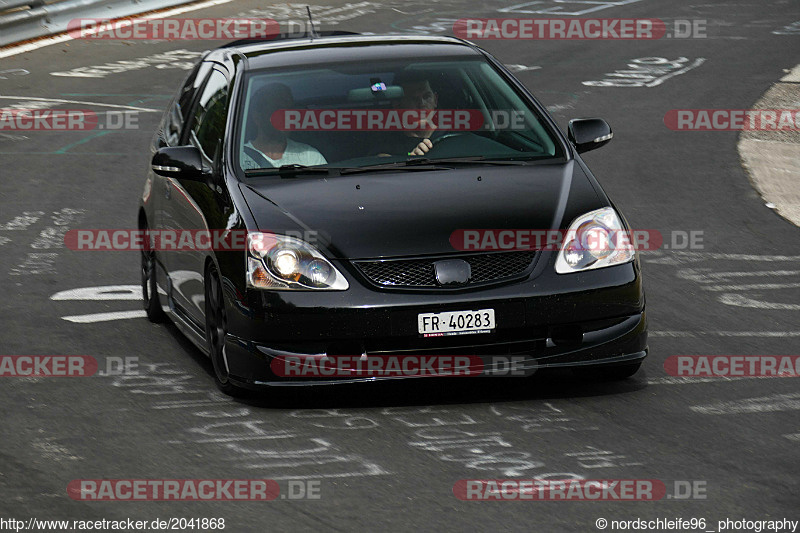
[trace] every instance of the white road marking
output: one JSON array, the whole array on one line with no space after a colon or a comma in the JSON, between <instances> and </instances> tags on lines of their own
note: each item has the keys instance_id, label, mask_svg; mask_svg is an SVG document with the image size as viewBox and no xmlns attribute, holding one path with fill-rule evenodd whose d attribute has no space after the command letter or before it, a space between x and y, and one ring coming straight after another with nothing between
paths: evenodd
<instances>
[{"instance_id":1,"label":"white road marking","mask_svg":"<svg viewBox=\"0 0 800 533\"><path fill-rule=\"evenodd\" d=\"M773 30L772 33L778 35L800 35L800 21L798 21L783 27L783 28L777 30ZM782 79L781 81L786 81Z\"/></svg>"},{"instance_id":2,"label":"white road marking","mask_svg":"<svg viewBox=\"0 0 800 533\"><path fill-rule=\"evenodd\" d=\"M519 424L522 430L529 433L549 433L559 431L598 431L599 427L579 418L574 418L549 402L544 402L541 407L503 406L502 407L492 406L490 409L492 413L505 419Z\"/></svg>"},{"instance_id":3,"label":"white road marking","mask_svg":"<svg viewBox=\"0 0 800 533\"><path fill-rule=\"evenodd\" d=\"M765 283L763 284L726 285L715 285L703 287L705 290L718 292L721 291L736 291L759 290L774 290L783 289L800 288L800 283Z\"/></svg>"},{"instance_id":4,"label":"white road marking","mask_svg":"<svg viewBox=\"0 0 800 533\"><path fill-rule=\"evenodd\" d=\"M227 397L225 398L221 398L217 400L195 400L179 401L163 402L152 406L153 409L161 410L166 409L180 409L190 407L217 406L222 402L230 399Z\"/></svg>"},{"instance_id":5,"label":"white road marking","mask_svg":"<svg viewBox=\"0 0 800 533\"><path fill-rule=\"evenodd\" d=\"M643 255L643 259L647 262L657 263L671 260L674 262L695 262L709 260L719 261L724 260L754 262L800 262L800 255L790 256L786 255L754 254L739 254L684 251L671 251L668 255L655 252L648 252Z\"/></svg>"},{"instance_id":6,"label":"white road marking","mask_svg":"<svg viewBox=\"0 0 800 533\"><path fill-rule=\"evenodd\" d=\"M680 385L706 383L721 382L727 382L743 380L758 379L766 379L768 378L758 376L738 377L727 377L723 376L717 377L692 377L666 376L665 377L653 378L646 381L647 385Z\"/></svg>"},{"instance_id":7,"label":"white road marking","mask_svg":"<svg viewBox=\"0 0 800 533\"><path fill-rule=\"evenodd\" d=\"M734 306L754 309L773 310L800 310L800 304L794 304L775 302L768 302L746 297L739 294L725 294L719 297L719 301L724 304Z\"/></svg>"},{"instance_id":8,"label":"white road marking","mask_svg":"<svg viewBox=\"0 0 800 533\"><path fill-rule=\"evenodd\" d=\"M117 320L139 318L144 318L147 316L145 310L136 310L134 311L129 311L113 312L90 314L84 315L68 316L60 317L65 320L76 323L92 323Z\"/></svg>"},{"instance_id":9,"label":"white road marking","mask_svg":"<svg viewBox=\"0 0 800 533\"><path fill-rule=\"evenodd\" d=\"M48 36L33 42L9 47L0 50L0 59L31 51L51 45L73 40L74 39L67 32L53 36ZM205 2L183 6L170 10L148 15L143 15L136 18L149 19L166 18L172 16L188 12L202 9L231 2L233 0L211 0Z\"/></svg>"},{"instance_id":10,"label":"white road marking","mask_svg":"<svg viewBox=\"0 0 800 533\"><path fill-rule=\"evenodd\" d=\"M34 440L31 444L33 448L36 448L45 457L51 460L59 461L62 460L83 460L84 458L77 455L67 448L57 442L55 438L51 437L47 438Z\"/></svg>"},{"instance_id":11,"label":"white road marking","mask_svg":"<svg viewBox=\"0 0 800 533\"><path fill-rule=\"evenodd\" d=\"M53 249L62 248L64 244L64 236L69 231L69 227L63 226L65 227L48 226L40 232L38 237L30 244L30 247L36 249Z\"/></svg>"},{"instance_id":12,"label":"white road marking","mask_svg":"<svg viewBox=\"0 0 800 533\"><path fill-rule=\"evenodd\" d=\"M35 249L52 249L61 248L63 241L63 236L69 229L68 225L79 220L85 211L71 208L65 208L54 212L50 215L53 225L45 228L30 246ZM58 253L28 253L25 261L10 270L9 275L15 275L57 274L56 265ZM8 230L17 231L26 229L38 221L45 212L38 211L34 212L23 212L22 216L15 217L12 221L0 226L0 230Z\"/></svg>"},{"instance_id":13,"label":"white road marking","mask_svg":"<svg viewBox=\"0 0 800 533\"><path fill-rule=\"evenodd\" d=\"M800 261L800 256L773 255L763 254L765 255L742 254L716 253L708 253L698 252L699 259L724 260L754 261L771 262L784 262L788 261L795 262Z\"/></svg>"},{"instance_id":14,"label":"white road marking","mask_svg":"<svg viewBox=\"0 0 800 533\"><path fill-rule=\"evenodd\" d=\"M708 336L733 337L775 337L779 338L786 337L800 337L800 331L681 331L657 330L648 332L649 337L686 337L691 338Z\"/></svg>"},{"instance_id":15,"label":"white road marking","mask_svg":"<svg viewBox=\"0 0 800 533\"><path fill-rule=\"evenodd\" d=\"M297 4L285 3L281 4L275 3L263 9L255 8L238 14L233 18L270 18L280 22L289 23L287 28L282 28L291 32L305 29L307 22L306 7L308 6L312 12L314 23L318 30L323 26L334 26L346 21L376 12L381 5L374 2L365 1L356 3L348 3L341 6ZM417 11L417 15L431 10Z\"/></svg>"},{"instance_id":16,"label":"white road marking","mask_svg":"<svg viewBox=\"0 0 800 533\"><path fill-rule=\"evenodd\" d=\"M194 440L195 443L204 444L217 443L219 444L258 440L270 440L281 439L289 437L296 437L297 435L289 433L289 430L282 430L278 433L284 433L282 434L259 435L249 436L220 437ZM325 451L324 447L312 450L308 450L308 453L312 453Z\"/></svg>"},{"instance_id":17,"label":"white road marking","mask_svg":"<svg viewBox=\"0 0 800 533\"><path fill-rule=\"evenodd\" d=\"M56 301L69 300L84 300L88 301L109 300L143 300L142 289L140 285L111 285L113 286L90 287L66 290L56 293L49 298Z\"/></svg>"},{"instance_id":18,"label":"white road marking","mask_svg":"<svg viewBox=\"0 0 800 533\"><path fill-rule=\"evenodd\" d=\"M0 95L0 99L13 100L17 100L22 99L31 101L70 104L75 104L95 106L117 108L143 112L156 112L161 113L161 110L133 106L112 104L62 99L37 97L7 95Z\"/></svg>"},{"instance_id":19,"label":"white road marking","mask_svg":"<svg viewBox=\"0 0 800 533\"><path fill-rule=\"evenodd\" d=\"M46 213L39 211L32 212L26 211L21 216L17 216L12 220L4 224L0 224L0 230L19 231L27 229L31 225L37 222Z\"/></svg>"},{"instance_id":20,"label":"white road marking","mask_svg":"<svg viewBox=\"0 0 800 533\"><path fill-rule=\"evenodd\" d=\"M23 76L31 73L25 69L17 68L13 69L8 69L0 71L0 79L8 79L7 75L8 76Z\"/></svg>"},{"instance_id":21,"label":"white road marking","mask_svg":"<svg viewBox=\"0 0 800 533\"><path fill-rule=\"evenodd\" d=\"M665 81L678 75L683 74L703 64L707 60L703 58L698 58L688 65L689 58L683 57L673 60L661 57L645 57L631 60L626 69L622 69L605 74L606 78L598 80L583 81L583 85L598 87L643 87L650 88L660 85Z\"/></svg>"},{"instance_id":22,"label":"white road marking","mask_svg":"<svg viewBox=\"0 0 800 533\"><path fill-rule=\"evenodd\" d=\"M123 73L152 67L158 69L176 69L191 70L203 52L179 49L154 54L130 60L123 60L85 67L78 67L70 70L50 72L50 75L60 77L96 78L104 78L109 75Z\"/></svg>"},{"instance_id":23,"label":"white road marking","mask_svg":"<svg viewBox=\"0 0 800 533\"><path fill-rule=\"evenodd\" d=\"M689 71L702 65L706 60L705 58L698 58L691 64L681 69L661 77L649 83L644 85L649 88L654 87L660 85L667 80L674 77L685 73Z\"/></svg>"},{"instance_id":24,"label":"white road marking","mask_svg":"<svg viewBox=\"0 0 800 533\"><path fill-rule=\"evenodd\" d=\"M590 451L583 451L563 454L566 457L574 458L582 468L590 469L603 468L613 468L623 466L640 466L645 464L641 462L637 462L619 461L628 457L622 454L615 454L614 452L600 449L592 446L585 446Z\"/></svg>"},{"instance_id":25,"label":"white road marking","mask_svg":"<svg viewBox=\"0 0 800 533\"><path fill-rule=\"evenodd\" d=\"M52 295L50 299L56 301L108 301L112 300L121 301L138 301L143 299L141 285L113 285L109 286L89 287L66 290ZM63 320L75 323L93 323L117 320L136 319L146 317L146 313L143 309L116 312L93 313L82 315L61 316Z\"/></svg>"},{"instance_id":26,"label":"white road marking","mask_svg":"<svg viewBox=\"0 0 800 533\"><path fill-rule=\"evenodd\" d=\"M690 409L698 413L715 415L759 413L787 411L792 410L800 410L800 393L793 393L791 394L778 394L769 396L733 401L719 402L703 405L691 406Z\"/></svg>"},{"instance_id":27,"label":"white road marking","mask_svg":"<svg viewBox=\"0 0 800 533\"><path fill-rule=\"evenodd\" d=\"M342 478L363 476L389 475L393 473L385 470L376 464L364 462L365 470L360 472L350 472L331 474L322 473L318 474L314 473L306 475L294 475L274 476L270 475L270 479L277 481L288 480L316 480L322 478ZM316 468L323 464L328 464L338 462L349 462L362 461L361 456L349 455L344 456L323 456L324 460L318 461ZM258 468L263 467L268 472L275 466L269 465L254 464L246 466L249 468ZM283 463L276 467L292 467L294 464ZM301 462L296 463L298 467L308 463Z\"/></svg>"},{"instance_id":28,"label":"white road marking","mask_svg":"<svg viewBox=\"0 0 800 533\"><path fill-rule=\"evenodd\" d=\"M522 3L499 9L498 12L505 13L547 14L552 15L578 16L606 9L639 2L640 0L593 1L588 1L576 0L570 3L591 6L577 11L561 11L562 7L558 5L557 6L544 8L540 6L545 2L539 0ZM521 9L533 6L538 6L533 9ZM562 3L560 0L555 0L556 4Z\"/></svg>"},{"instance_id":29,"label":"white road marking","mask_svg":"<svg viewBox=\"0 0 800 533\"><path fill-rule=\"evenodd\" d=\"M125 388L129 393L151 396L160 400L149 405L149 409L175 409L202 408L199 412L184 411L206 421L210 418L218 418L225 421L188 428L181 428L186 439L170 439L167 444L178 444L216 446L215 452L221 452L232 461L236 461L243 467L268 472L271 479L312 479L383 475L392 474L362 455L343 453L340 448L328 440L302 432L298 433L295 422L287 429L274 428L256 417L248 408L231 409L231 399L209 390L189 390L198 380L170 363L142 364L147 374L132 376L115 376L113 386ZM163 400L165 395L181 395L175 400ZM258 461L242 465L246 461ZM218 407L218 411L209 410Z\"/></svg>"},{"instance_id":30,"label":"white road marking","mask_svg":"<svg viewBox=\"0 0 800 533\"><path fill-rule=\"evenodd\" d=\"M780 277L789 277L796 280L800 274L799 270L768 270L721 272L714 272L709 268L686 268L678 269L677 277L700 284L701 289L712 292L727 292L716 299L722 304L753 309L771 309L783 311L800 311L800 304L777 302L771 302L747 297L733 291L761 291L795 289L800 288L800 282L794 281L783 283L729 283L747 278L768 278L772 281Z\"/></svg>"},{"instance_id":31,"label":"white road marking","mask_svg":"<svg viewBox=\"0 0 800 533\"><path fill-rule=\"evenodd\" d=\"M506 68L513 72L520 72L536 70L543 68L540 66L529 66L521 64L505 64Z\"/></svg>"},{"instance_id":32,"label":"white road marking","mask_svg":"<svg viewBox=\"0 0 800 533\"><path fill-rule=\"evenodd\" d=\"M682 279L687 279L703 283L707 283L717 281L730 281L734 278L752 277L800 276L800 270L784 270L762 271L752 271L720 272L704 271L693 269L683 269L678 272L678 277Z\"/></svg>"},{"instance_id":33,"label":"white road marking","mask_svg":"<svg viewBox=\"0 0 800 533\"><path fill-rule=\"evenodd\" d=\"M10 275L27 275L50 274L56 274L55 264L58 258L58 253L28 253L25 260L16 267L12 268L9 272Z\"/></svg>"},{"instance_id":34,"label":"white road marking","mask_svg":"<svg viewBox=\"0 0 800 533\"><path fill-rule=\"evenodd\" d=\"M6 140L14 142L15 141L22 141L27 140L30 138L29 137L22 135L16 135L12 134L0 133L0 141Z\"/></svg>"},{"instance_id":35,"label":"white road marking","mask_svg":"<svg viewBox=\"0 0 800 533\"><path fill-rule=\"evenodd\" d=\"M423 11L417 12L405 12L393 7L390 9L403 15L417 15L433 11L433 9L427 9Z\"/></svg>"}]
</instances>

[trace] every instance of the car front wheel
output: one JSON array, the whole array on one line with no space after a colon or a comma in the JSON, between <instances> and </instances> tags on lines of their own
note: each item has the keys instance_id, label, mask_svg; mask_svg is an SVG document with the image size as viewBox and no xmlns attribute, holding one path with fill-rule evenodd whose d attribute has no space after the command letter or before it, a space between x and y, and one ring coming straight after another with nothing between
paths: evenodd
<instances>
[{"instance_id":1,"label":"car front wheel","mask_svg":"<svg viewBox=\"0 0 800 533\"><path fill-rule=\"evenodd\" d=\"M159 323L164 320L165 314L160 305L157 289L156 272L156 258L155 251L144 249L141 253L141 283L142 289L143 305L149 320L154 323ZM146 235L147 229L147 225L144 229Z\"/></svg>"},{"instance_id":2,"label":"car front wheel","mask_svg":"<svg viewBox=\"0 0 800 533\"><path fill-rule=\"evenodd\" d=\"M227 331L227 319L221 281L216 267L212 264L208 269L205 282L206 339L214 370L216 386L224 393L233 396L244 396L247 391L231 382L225 350L225 342Z\"/></svg>"}]
</instances>

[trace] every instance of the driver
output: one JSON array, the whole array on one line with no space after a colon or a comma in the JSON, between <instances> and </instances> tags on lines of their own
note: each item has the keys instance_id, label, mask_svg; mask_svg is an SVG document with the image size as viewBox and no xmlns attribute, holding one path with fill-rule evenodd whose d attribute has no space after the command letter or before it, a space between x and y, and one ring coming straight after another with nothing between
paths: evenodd
<instances>
[{"instance_id":1,"label":"driver","mask_svg":"<svg viewBox=\"0 0 800 533\"><path fill-rule=\"evenodd\" d=\"M398 73L394 79L394 85L400 85L403 90L403 95L398 102L396 108L405 109L436 110L438 103L438 95L433 89L425 73L405 70ZM436 135L435 125L430 125L431 129L425 130L397 132L393 144L398 147L395 151L402 154L421 156L426 154L433 146L432 137Z\"/></svg>"}]
</instances>

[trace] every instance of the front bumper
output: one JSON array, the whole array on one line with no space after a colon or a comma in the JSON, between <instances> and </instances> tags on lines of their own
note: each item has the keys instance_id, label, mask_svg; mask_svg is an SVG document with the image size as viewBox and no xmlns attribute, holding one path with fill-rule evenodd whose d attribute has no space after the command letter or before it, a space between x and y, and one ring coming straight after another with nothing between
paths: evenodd
<instances>
[{"instance_id":1,"label":"front bumper","mask_svg":"<svg viewBox=\"0 0 800 533\"><path fill-rule=\"evenodd\" d=\"M515 284L478 292L389 294L357 286L341 293L277 292L252 292L229 307L229 332L226 343L226 355L232 381L242 386L282 385L289 386L333 384L407 378L411 376L350 376L338 374L336 378L283 378L272 372L271 363L286 357L318 359L325 356L360 356L364 358L393 355L442 356L478 356L486 376L496 369L498 362L513 355L517 365L528 374L542 368L625 364L640 361L647 355L647 321L638 267L634 263L591 273L558 278L561 287L540 283ZM495 308L497 327L493 333L422 339L417 330L417 313L488 308Z\"/></svg>"}]
</instances>

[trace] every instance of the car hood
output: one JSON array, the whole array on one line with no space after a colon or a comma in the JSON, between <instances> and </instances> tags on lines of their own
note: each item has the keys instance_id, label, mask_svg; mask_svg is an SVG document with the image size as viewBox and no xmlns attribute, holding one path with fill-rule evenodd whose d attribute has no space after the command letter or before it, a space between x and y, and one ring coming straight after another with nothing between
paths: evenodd
<instances>
[{"instance_id":1,"label":"car hood","mask_svg":"<svg viewBox=\"0 0 800 533\"><path fill-rule=\"evenodd\" d=\"M242 189L260 231L304 235L332 258L354 259L446 254L457 252L449 240L454 231L465 229L547 229L565 227L564 219L603 206L588 178L574 160L555 164L539 164L520 166L487 166L438 171L362 174L320 178L309 176L286 179L271 179L243 185Z\"/></svg>"}]
</instances>

